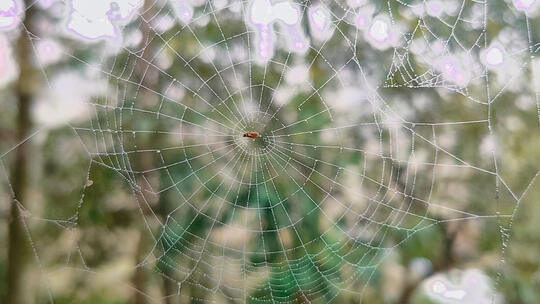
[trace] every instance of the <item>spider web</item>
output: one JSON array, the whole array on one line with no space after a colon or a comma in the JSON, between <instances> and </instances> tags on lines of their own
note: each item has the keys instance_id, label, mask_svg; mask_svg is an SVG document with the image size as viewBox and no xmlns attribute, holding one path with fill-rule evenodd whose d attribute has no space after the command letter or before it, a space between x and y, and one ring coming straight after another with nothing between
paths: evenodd
<instances>
[{"instance_id":1,"label":"spider web","mask_svg":"<svg viewBox=\"0 0 540 304\"><path fill-rule=\"evenodd\" d=\"M274 56L262 64L256 53L257 35L246 21L251 2L204 2L194 7L192 19L166 28L161 23L176 17L173 5L160 0L140 8L133 20L123 28L124 34L140 28L143 39L138 46L104 44L101 61L90 62L77 54L63 54L107 80L107 93L89 103L93 116L87 124L72 126L90 157L87 180L76 213L67 220L52 220L65 229L77 230L94 166L106 167L126 181L136 197L142 231L151 239L151 247L134 267L146 269L175 286L175 292L164 297L204 302L256 303L275 302L329 303L346 294L360 298L388 253L408 241L413 235L447 222L488 220L498 223L503 244L509 241L511 222L522 199L511 190L498 171L495 144L482 157L491 162L472 161L449 148L439 134L448 129L484 128L492 136L491 105L508 87L490 84L490 70L480 63L480 52L490 46L487 28L488 1L456 1L456 12L434 17L417 11L428 4L421 1L391 1L377 11L387 16L395 41L381 50L366 43L365 31L354 20L366 6L336 1L323 3L330 14L329 37L317 40L306 21L312 2L298 2L303 20L302 29L311 42L306 53L294 52L286 42L291 39L283 27L274 27ZM445 174L492 180L494 193L507 192L513 201L509 206L498 205L490 212L468 206L462 198L445 195L441 183ZM477 115L467 115L467 120L440 115L442 121L423 121L414 99L427 88L436 88L440 94L464 95L466 102L488 107ZM527 68L535 51L529 27L529 41L507 46L506 54L520 63L519 72ZM447 56L465 74L466 82L446 73L436 59ZM408 93L412 101L399 101L394 92ZM262 136L252 139L241 136L252 130ZM150 300L159 301L154 296L141 290ZM84 262L84 256L77 244L76 250ZM39 249L32 247L39 262ZM402 24L405 17L413 27ZM86 264L83 271L94 272Z\"/></svg>"}]
</instances>

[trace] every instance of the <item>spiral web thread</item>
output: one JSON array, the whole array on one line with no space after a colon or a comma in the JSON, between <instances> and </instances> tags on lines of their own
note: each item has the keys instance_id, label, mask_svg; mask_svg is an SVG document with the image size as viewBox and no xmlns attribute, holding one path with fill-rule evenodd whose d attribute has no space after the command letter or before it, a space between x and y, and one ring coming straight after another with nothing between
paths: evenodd
<instances>
[{"instance_id":1,"label":"spiral web thread","mask_svg":"<svg viewBox=\"0 0 540 304\"><path fill-rule=\"evenodd\" d=\"M490 106L507 88L490 89L488 68L471 65L470 82L463 86L447 80L434 68L420 68L411 61L410 44L418 36L429 44L441 41L446 53L459 52L477 61L478 51L488 46L486 26L489 2L460 1L457 15L444 17L417 17L417 25L399 34L399 45L383 52L371 49L351 20L357 9L337 1L326 4L332 16L332 36L319 42L312 41L307 54L293 54L283 43L288 38L276 28L276 55L266 63L255 62L253 30L244 22L249 2L242 2L240 13L230 12L233 2L217 9L211 1L196 7L193 19L163 32L157 29L162 16L175 17L170 4L157 1L137 12L138 16L126 28L147 28L148 33L138 47L122 46L117 55L109 56L113 51L104 47L100 63L88 62L73 54L64 53L83 67L108 79L107 96L94 99L90 104L95 116L86 126L71 126L89 154L88 181L93 167L104 166L120 175L134 192L140 213L141 228L151 238L153 246L135 267L152 270L152 274L175 284L177 291L164 297L214 302L222 299L235 303L331 302L344 293L360 297L385 255L415 234L445 222L475 220L503 221L514 217L522 197L513 192L498 172L494 147L485 158L493 159L490 165L477 165L445 148L438 135L441 129L479 125L492 135ZM400 88L435 88L464 96L467 101L487 106L485 113L479 119L430 122L409 120L396 109L390 92ZM512 212L481 214L459 208L465 204L434 197L438 186L438 170L465 171L475 176L493 178L496 191L508 191L514 200ZM529 40L525 47L508 55L521 61L520 70L528 68L536 52L528 27ZM302 83L292 84L284 78L293 68L303 64L304 69L319 74ZM389 0L385 13L396 24L395 15L423 4ZM66 220L46 219L66 229L77 230L80 209L84 208L86 185L75 215ZM352 104L332 93L351 86L361 88L363 95ZM365 70L370 59L378 60L387 71ZM284 87L294 92L284 102L275 100ZM511 226L500 224L502 242L508 241ZM174 61L168 68L158 62L164 53ZM157 208L162 198L172 202L164 213ZM242 133L256 131L262 135L256 139L243 138ZM430 28L442 25L450 34L442 36ZM371 74L386 79L380 86L373 85ZM468 19L471 11L483 11L481 18ZM300 6L305 17L311 2L302 2ZM40 249L32 244L36 261L40 263ZM213 27L218 34L208 38L208 27ZM1 154L2 164L5 156L24 142ZM151 301L160 302L154 296L141 290ZM459 32L467 32L467 39L458 38ZM185 92L174 98L173 90ZM79 256L84 260L84 254L76 245ZM309 226L315 216L316 227ZM82 271L94 272L89 266Z\"/></svg>"}]
</instances>

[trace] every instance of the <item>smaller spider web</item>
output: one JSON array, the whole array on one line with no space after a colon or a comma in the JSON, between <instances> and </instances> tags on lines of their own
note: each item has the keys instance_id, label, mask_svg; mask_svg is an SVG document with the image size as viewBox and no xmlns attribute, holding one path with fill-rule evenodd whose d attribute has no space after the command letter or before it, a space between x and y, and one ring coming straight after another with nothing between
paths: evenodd
<instances>
[{"instance_id":1,"label":"smaller spider web","mask_svg":"<svg viewBox=\"0 0 540 304\"><path fill-rule=\"evenodd\" d=\"M394 47L394 51L384 86L388 88L439 88L460 94L477 103L486 104L484 100L498 97L507 88L494 86L488 87L490 98L486 97L486 92L474 88L484 86L484 81L490 71L486 68L485 55L481 50L486 48L488 40L486 33L487 3L476 1L463 1L459 3L452 3L453 13L430 12L429 7L433 2L418 2L409 4L401 3L408 14L418 15L415 27L409 32L405 31L400 35L403 40L402 45ZM506 61L515 60L522 72L531 63L527 58L531 43L523 44L524 40L514 41L505 45L507 52ZM495 44L498 51L500 45ZM443 10L437 4L438 10ZM517 77L517 73L511 79Z\"/></svg>"}]
</instances>

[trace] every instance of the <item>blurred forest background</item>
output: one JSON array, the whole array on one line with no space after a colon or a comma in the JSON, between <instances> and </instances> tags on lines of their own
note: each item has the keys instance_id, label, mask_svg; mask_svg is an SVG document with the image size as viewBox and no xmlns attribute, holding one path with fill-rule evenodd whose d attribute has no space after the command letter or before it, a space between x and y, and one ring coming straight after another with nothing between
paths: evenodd
<instances>
[{"instance_id":1,"label":"blurred forest background","mask_svg":"<svg viewBox=\"0 0 540 304\"><path fill-rule=\"evenodd\" d=\"M511 1L297 1L304 13L301 28L311 46L305 53L288 52L286 29L276 26L275 56L264 65L254 59L255 30L246 24L247 1L193 1L193 20L180 22L173 6L184 1L145 0L114 37L88 41L65 29L71 1L25 1L18 25L0 31L0 245L0 298L2 303L392 303L538 303L540 299L540 125L538 105L540 80L538 4L527 12ZM389 46L369 42L355 16L364 13L371 17L391 14L394 39ZM454 52L467 82L444 79L444 72L428 68L444 55L436 51L437 44L443 52ZM322 3L331 11L332 29L319 38L307 22L307 8ZM481 53L495 42L506 52L503 67L486 67ZM442 14L418 12L435 3L446 9ZM243 138L242 133L254 129L264 135L255 141Z\"/></svg>"}]
</instances>

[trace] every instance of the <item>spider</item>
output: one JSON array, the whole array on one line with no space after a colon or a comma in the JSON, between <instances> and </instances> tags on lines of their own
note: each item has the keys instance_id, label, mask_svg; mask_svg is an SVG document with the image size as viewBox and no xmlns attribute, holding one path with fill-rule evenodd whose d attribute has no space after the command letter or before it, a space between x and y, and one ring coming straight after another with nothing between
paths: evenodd
<instances>
[{"instance_id":1,"label":"spider","mask_svg":"<svg viewBox=\"0 0 540 304\"><path fill-rule=\"evenodd\" d=\"M245 133L244 132L243 137L248 137L254 139L259 137L261 135L257 132L253 131L249 132Z\"/></svg>"}]
</instances>

